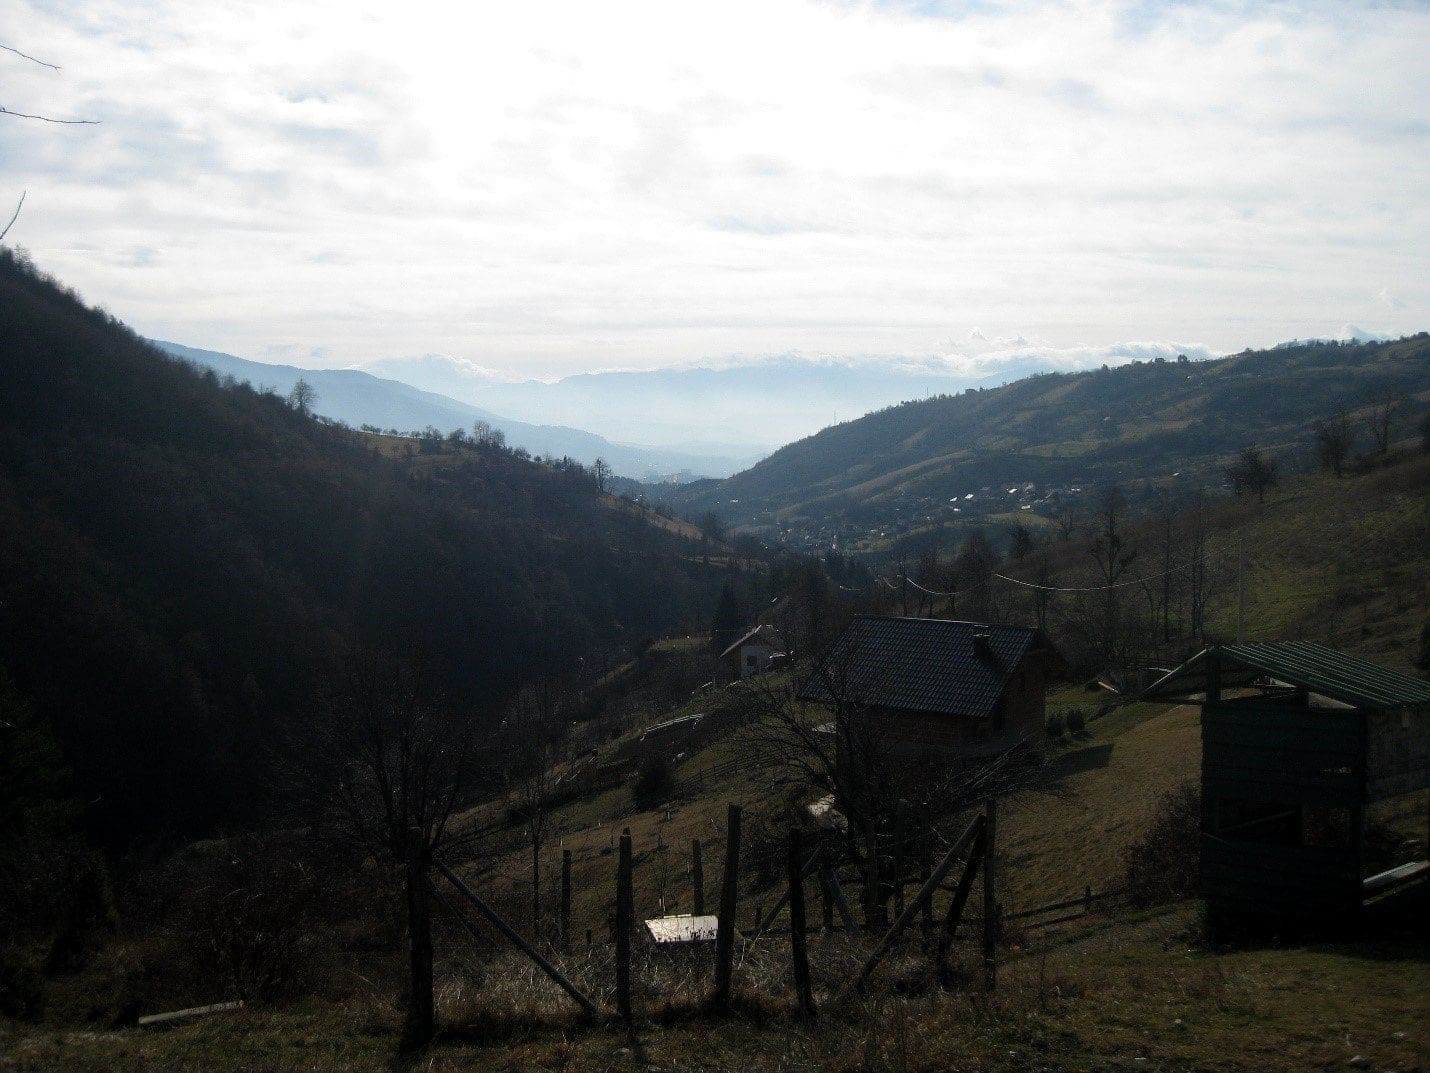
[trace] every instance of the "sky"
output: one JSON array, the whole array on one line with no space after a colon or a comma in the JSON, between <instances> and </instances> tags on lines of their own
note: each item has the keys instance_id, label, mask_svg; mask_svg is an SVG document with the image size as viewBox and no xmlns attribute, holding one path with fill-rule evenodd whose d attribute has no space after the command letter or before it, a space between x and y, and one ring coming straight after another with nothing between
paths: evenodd
<instances>
[{"instance_id":1,"label":"sky","mask_svg":"<svg viewBox=\"0 0 1430 1073\"><path fill-rule=\"evenodd\" d=\"M28 197L7 242L144 334L252 358L329 367L437 353L514 378L788 354L819 358L950 357L1040 347L1091 362L1131 339L1224 352L1345 330L1401 335L1429 328L1430 6L1423 3L835 2L805 0L561 3L218 3L207 0L11 0L0 43L62 68L57 71L0 51L0 108L97 124L61 125L0 114L0 203Z\"/></svg>"}]
</instances>

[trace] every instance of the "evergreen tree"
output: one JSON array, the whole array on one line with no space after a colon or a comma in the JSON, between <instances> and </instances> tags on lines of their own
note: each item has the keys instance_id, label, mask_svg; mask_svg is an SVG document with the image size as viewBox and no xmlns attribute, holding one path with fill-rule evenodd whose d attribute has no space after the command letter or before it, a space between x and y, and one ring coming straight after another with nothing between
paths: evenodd
<instances>
[{"instance_id":1,"label":"evergreen tree","mask_svg":"<svg viewBox=\"0 0 1430 1073\"><path fill-rule=\"evenodd\" d=\"M717 653L722 652L738 638L745 625L746 613L735 587L731 581L726 581L722 587L711 627L711 646Z\"/></svg>"}]
</instances>

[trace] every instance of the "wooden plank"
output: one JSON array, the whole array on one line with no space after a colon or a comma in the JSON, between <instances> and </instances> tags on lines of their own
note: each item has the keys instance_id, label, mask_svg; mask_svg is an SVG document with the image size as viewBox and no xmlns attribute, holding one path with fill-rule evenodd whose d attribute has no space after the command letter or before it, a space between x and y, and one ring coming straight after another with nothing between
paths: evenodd
<instances>
[{"instance_id":1,"label":"wooden plank","mask_svg":"<svg viewBox=\"0 0 1430 1073\"><path fill-rule=\"evenodd\" d=\"M435 860L431 863L497 930L516 946L576 1001L587 1014L595 1015L599 1012L596 1005L497 914L478 896L443 862ZM457 919L472 933L476 934L475 929L463 915L455 914Z\"/></svg>"},{"instance_id":2,"label":"wooden plank","mask_svg":"<svg viewBox=\"0 0 1430 1073\"><path fill-rule=\"evenodd\" d=\"M969 848L986 827L986 823L980 824L981 817L975 817L958 841L945 855L914 899L909 903L866 961L857 977L843 989L842 993L860 989L874 969L912 919L918 912L924 900L930 898L934 890L956 862Z\"/></svg>"},{"instance_id":3,"label":"wooden plank","mask_svg":"<svg viewBox=\"0 0 1430 1073\"><path fill-rule=\"evenodd\" d=\"M138 1027L153 1028L167 1027L214 1014L242 1010L245 1005L242 1000L219 1003L138 1017Z\"/></svg>"},{"instance_id":4,"label":"wooden plank","mask_svg":"<svg viewBox=\"0 0 1430 1073\"><path fill-rule=\"evenodd\" d=\"M632 838L628 827L623 832L620 841L617 876L615 925L616 977L617 1007L619 1015L628 1026L633 1025L633 1008L631 994L631 942L634 918L632 875Z\"/></svg>"},{"instance_id":5,"label":"wooden plank","mask_svg":"<svg viewBox=\"0 0 1430 1073\"><path fill-rule=\"evenodd\" d=\"M1408 883L1423 875L1430 874L1430 861L1416 861L1407 863L1366 878L1362 882L1363 892L1368 896Z\"/></svg>"},{"instance_id":6,"label":"wooden plank","mask_svg":"<svg viewBox=\"0 0 1430 1073\"><path fill-rule=\"evenodd\" d=\"M792 967L799 1009L805 1016L815 1016L816 1010L805 941L806 935L805 904L803 885L804 871L800 833L797 828L790 831L787 858L787 871Z\"/></svg>"},{"instance_id":7,"label":"wooden plank","mask_svg":"<svg viewBox=\"0 0 1430 1073\"><path fill-rule=\"evenodd\" d=\"M715 957L715 972L712 1004L718 1009L728 1009L731 995L736 924L741 827L741 807L730 803L727 812L727 831L725 863L721 889Z\"/></svg>"}]
</instances>

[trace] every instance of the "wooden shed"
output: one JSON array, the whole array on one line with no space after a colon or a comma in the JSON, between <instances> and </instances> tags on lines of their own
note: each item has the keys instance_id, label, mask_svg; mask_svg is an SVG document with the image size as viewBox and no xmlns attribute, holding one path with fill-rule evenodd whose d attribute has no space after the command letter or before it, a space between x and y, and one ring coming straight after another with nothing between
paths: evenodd
<instances>
[{"instance_id":1,"label":"wooden shed","mask_svg":"<svg viewBox=\"0 0 1430 1073\"><path fill-rule=\"evenodd\" d=\"M1370 900L1424 877L1430 870L1424 859L1409 859L1386 869L1367 852L1366 819L1370 806L1430 789L1430 684L1318 644L1305 642L1235 643L1208 649L1158 681L1143 694L1147 699L1201 702L1202 710L1202 813L1201 884L1208 906L1218 913L1280 920L1358 914ZM1427 822L1423 803L1409 812L1417 826Z\"/></svg>"}]
</instances>

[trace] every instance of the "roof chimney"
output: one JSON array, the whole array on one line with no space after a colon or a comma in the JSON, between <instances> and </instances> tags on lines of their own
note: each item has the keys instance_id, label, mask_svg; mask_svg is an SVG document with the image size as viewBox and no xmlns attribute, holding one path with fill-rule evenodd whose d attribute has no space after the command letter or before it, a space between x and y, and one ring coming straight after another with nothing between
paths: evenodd
<instances>
[{"instance_id":1,"label":"roof chimney","mask_svg":"<svg viewBox=\"0 0 1430 1073\"><path fill-rule=\"evenodd\" d=\"M989 662L993 661L993 653L989 634L985 632L980 632L973 635L973 643L974 653L976 657Z\"/></svg>"}]
</instances>

